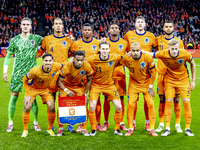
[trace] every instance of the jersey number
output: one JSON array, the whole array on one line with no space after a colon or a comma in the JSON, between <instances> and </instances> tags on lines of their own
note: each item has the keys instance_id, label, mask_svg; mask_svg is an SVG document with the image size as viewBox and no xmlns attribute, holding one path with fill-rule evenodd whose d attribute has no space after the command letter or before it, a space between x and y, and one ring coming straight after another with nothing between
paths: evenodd
<instances>
[{"instance_id":1,"label":"jersey number","mask_svg":"<svg viewBox=\"0 0 200 150\"><path fill-rule=\"evenodd\" d=\"M50 51L53 52L53 47L51 47Z\"/></svg>"},{"instance_id":2,"label":"jersey number","mask_svg":"<svg viewBox=\"0 0 200 150\"><path fill-rule=\"evenodd\" d=\"M159 45L159 50L163 50L163 45Z\"/></svg>"},{"instance_id":3,"label":"jersey number","mask_svg":"<svg viewBox=\"0 0 200 150\"><path fill-rule=\"evenodd\" d=\"M113 92L117 98L119 98L118 91L113 91Z\"/></svg>"},{"instance_id":4,"label":"jersey number","mask_svg":"<svg viewBox=\"0 0 200 150\"><path fill-rule=\"evenodd\" d=\"M130 72L133 73L134 73L134 68L133 67L129 67Z\"/></svg>"},{"instance_id":5,"label":"jersey number","mask_svg":"<svg viewBox=\"0 0 200 150\"><path fill-rule=\"evenodd\" d=\"M97 72L101 72L101 67L99 67L95 66L95 71Z\"/></svg>"}]
</instances>

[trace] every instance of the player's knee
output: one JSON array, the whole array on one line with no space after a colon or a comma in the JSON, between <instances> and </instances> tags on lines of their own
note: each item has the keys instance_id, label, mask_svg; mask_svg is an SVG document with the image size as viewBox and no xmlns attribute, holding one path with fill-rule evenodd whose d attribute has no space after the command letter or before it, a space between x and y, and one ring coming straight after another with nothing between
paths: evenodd
<instances>
[{"instance_id":1,"label":"player's knee","mask_svg":"<svg viewBox=\"0 0 200 150\"><path fill-rule=\"evenodd\" d=\"M90 108L89 106L90 111L95 111L95 107L94 103L90 102Z\"/></svg>"},{"instance_id":2,"label":"player's knee","mask_svg":"<svg viewBox=\"0 0 200 150\"><path fill-rule=\"evenodd\" d=\"M119 105L116 105L115 109L118 111L120 111L122 109L122 105L121 104L117 104Z\"/></svg>"},{"instance_id":3,"label":"player's knee","mask_svg":"<svg viewBox=\"0 0 200 150\"><path fill-rule=\"evenodd\" d=\"M56 112L55 111L55 106L54 105L50 105L49 107L49 111L52 113Z\"/></svg>"},{"instance_id":4,"label":"player's knee","mask_svg":"<svg viewBox=\"0 0 200 150\"><path fill-rule=\"evenodd\" d=\"M181 102L180 101L180 95L178 94L177 93L174 99L174 102L177 103Z\"/></svg>"},{"instance_id":5,"label":"player's knee","mask_svg":"<svg viewBox=\"0 0 200 150\"><path fill-rule=\"evenodd\" d=\"M159 95L160 99L160 103L165 103L165 96L163 95Z\"/></svg>"},{"instance_id":6,"label":"player's knee","mask_svg":"<svg viewBox=\"0 0 200 150\"><path fill-rule=\"evenodd\" d=\"M24 111L25 113L29 113L31 109L31 106L27 104L27 105L24 106Z\"/></svg>"}]
</instances>

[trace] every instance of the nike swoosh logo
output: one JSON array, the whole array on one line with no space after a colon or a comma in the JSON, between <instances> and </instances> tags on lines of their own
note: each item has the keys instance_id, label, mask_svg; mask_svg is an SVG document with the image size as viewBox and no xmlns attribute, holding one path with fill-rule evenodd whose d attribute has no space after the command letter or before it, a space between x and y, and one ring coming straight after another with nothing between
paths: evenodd
<instances>
[{"instance_id":1,"label":"nike swoosh logo","mask_svg":"<svg viewBox=\"0 0 200 150\"><path fill-rule=\"evenodd\" d=\"M82 47L79 47L80 50Z\"/></svg>"},{"instance_id":2,"label":"nike swoosh logo","mask_svg":"<svg viewBox=\"0 0 200 150\"><path fill-rule=\"evenodd\" d=\"M54 43L50 43L48 44L52 44Z\"/></svg>"}]
</instances>

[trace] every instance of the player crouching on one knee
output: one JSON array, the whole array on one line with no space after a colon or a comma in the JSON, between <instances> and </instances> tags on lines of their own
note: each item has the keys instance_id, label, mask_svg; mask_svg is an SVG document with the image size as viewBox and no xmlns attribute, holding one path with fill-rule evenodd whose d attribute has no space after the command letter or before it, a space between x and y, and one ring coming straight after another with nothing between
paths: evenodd
<instances>
[{"instance_id":1,"label":"player crouching on one knee","mask_svg":"<svg viewBox=\"0 0 200 150\"><path fill-rule=\"evenodd\" d=\"M156 76L155 64L150 54L142 54L140 44L136 42L133 42L131 46L131 53L132 57L124 56L121 61L120 63L128 68L130 72L129 89L128 93L129 93L130 98L128 104L127 117L128 121L129 129L125 136L129 136L133 134L133 115L137 105L137 101L138 99L139 93L142 93L147 104L149 112L148 113L150 121L150 135L153 136L158 136L156 132L154 131L155 119L155 118L154 98L155 94L153 88L153 86Z\"/></svg>"},{"instance_id":2,"label":"player crouching on one knee","mask_svg":"<svg viewBox=\"0 0 200 150\"><path fill-rule=\"evenodd\" d=\"M28 133L28 125L30 117L30 111L34 100L37 95L40 95L44 104L46 104L49 109L48 113L47 111L49 124L48 127L48 132L51 136L55 136L54 131L53 133L52 128L55 118L55 109L54 98L51 91L49 90L51 81L52 81L53 77L56 73L58 71L62 68L62 64L53 62L53 57L51 54L47 53L43 55L43 59L42 61L44 65L42 65L35 67L28 72L23 78L23 82L25 90L24 108L23 117L23 122L24 130L21 136L22 137L27 137ZM29 84L29 79L31 82L31 84Z\"/></svg>"}]
</instances>

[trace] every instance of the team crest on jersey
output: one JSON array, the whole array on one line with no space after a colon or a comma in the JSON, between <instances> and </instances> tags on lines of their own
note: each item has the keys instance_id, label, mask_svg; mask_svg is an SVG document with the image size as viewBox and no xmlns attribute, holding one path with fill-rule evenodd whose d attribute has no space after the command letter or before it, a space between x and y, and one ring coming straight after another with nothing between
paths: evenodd
<instances>
[{"instance_id":1,"label":"team crest on jersey","mask_svg":"<svg viewBox=\"0 0 200 150\"><path fill-rule=\"evenodd\" d=\"M141 62L140 65L143 69L146 65L146 63L145 62Z\"/></svg>"},{"instance_id":2,"label":"team crest on jersey","mask_svg":"<svg viewBox=\"0 0 200 150\"><path fill-rule=\"evenodd\" d=\"M181 66L183 63L183 59L179 59L178 62Z\"/></svg>"},{"instance_id":3,"label":"team crest on jersey","mask_svg":"<svg viewBox=\"0 0 200 150\"><path fill-rule=\"evenodd\" d=\"M74 116L75 114L75 109L74 108L70 108L69 110L69 114L70 116Z\"/></svg>"},{"instance_id":4,"label":"team crest on jersey","mask_svg":"<svg viewBox=\"0 0 200 150\"><path fill-rule=\"evenodd\" d=\"M55 74L55 72L51 74L51 76L52 78Z\"/></svg>"},{"instance_id":5,"label":"team crest on jersey","mask_svg":"<svg viewBox=\"0 0 200 150\"><path fill-rule=\"evenodd\" d=\"M36 41L32 40L30 42L33 48L35 46L35 42Z\"/></svg>"},{"instance_id":6,"label":"team crest on jersey","mask_svg":"<svg viewBox=\"0 0 200 150\"><path fill-rule=\"evenodd\" d=\"M119 44L118 47L121 51L123 49L123 45L121 44Z\"/></svg>"},{"instance_id":7,"label":"team crest on jersey","mask_svg":"<svg viewBox=\"0 0 200 150\"><path fill-rule=\"evenodd\" d=\"M107 63L109 64L107 65L112 66L113 65L113 61L111 61Z\"/></svg>"},{"instance_id":8,"label":"team crest on jersey","mask_svg":"<svg viewBox=\"0 0 200 150\"><path fill-rule=\"evenodd\" d=\"M80 76L81 74L82 76L85 75L85 71L83 70L81 70L80 72Z\"/></svg>"},{"instance_id":9,"label":"team crest on jersey","mask_svg":"<svg viewBox=\"0 0 200 150\"><path fill-rule=\"evenodd\" d=\"M63 46L65 47L67 44L67 42L66 41L62 41Z\"/></svg>"},{"instance_id":10,"label":"team crest on jersey","mask_svg":"<svg viewBox=\"0 0 200 150\"><path fill-rule=\"evenodd\" d=\"M145 38L145 42L146 44L149 43L149 38Z\"/></svg>"},{"instance_id":11,"label":"team crest on jersey","mask_svg":"<svg viewBox=\"0 0 200 150\"><path fill-rule=\"evenodd\" d=\"M10 85L11 90L12 89L14 85L13 84L12 82Z\"/></svg>"},{"instance_id":12,"label":"team crest on jersey","mask_svg":"<svg viewBox=\"0 0 200 150\"><path fill-rule=\"evenodd\" d=\"M92 45L93 50L96 50L97 48L97 46L96 45Z\"/></svg>"}]
</instances>

